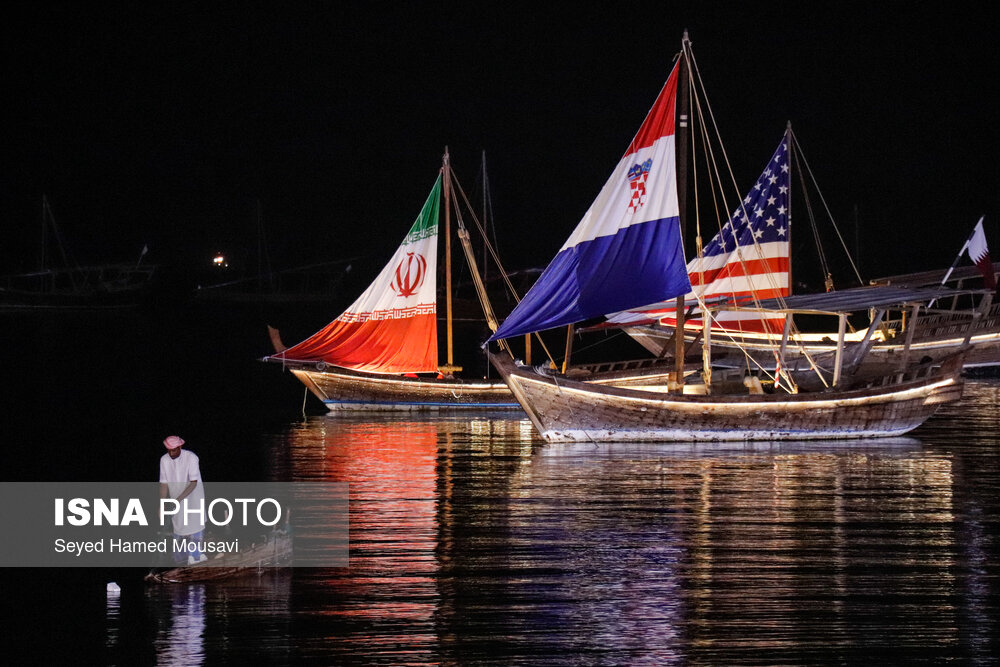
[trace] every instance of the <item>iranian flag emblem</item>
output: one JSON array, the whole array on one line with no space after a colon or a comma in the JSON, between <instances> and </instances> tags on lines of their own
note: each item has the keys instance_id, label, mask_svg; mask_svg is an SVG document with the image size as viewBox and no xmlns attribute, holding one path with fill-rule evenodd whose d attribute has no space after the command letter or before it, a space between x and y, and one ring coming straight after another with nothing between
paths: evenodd
<instances>
[{"instance_id":1,"label":"iranian flag emblem","mask_svg":"<svg viewBox=\"0 0 1000 667\"><path fill-rule=\"evenodd\" d=\"M427 271L427 261L424 256L413 252L408 252L406 256L397 266L391 288L399 296L405 298L415 295L423 284Z\"/></svg>"}]
</instances>

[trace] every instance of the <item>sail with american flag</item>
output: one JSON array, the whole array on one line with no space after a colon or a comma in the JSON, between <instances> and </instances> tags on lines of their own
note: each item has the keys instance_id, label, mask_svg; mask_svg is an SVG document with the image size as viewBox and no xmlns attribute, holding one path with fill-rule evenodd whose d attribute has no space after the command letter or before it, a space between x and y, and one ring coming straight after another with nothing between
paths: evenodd
<instances>
[{"instance_id":1,"label":"sail with american flag","mask_svg":"<svg viewBox=\"0 0 1000 667\"><path fill-rule=\"evenodd\" d=\"M753 307L755 301L790 295L790 172L789 151L790 135L786 133L774 154L752 188L719 231L704 248L702 254L686 264L692 288L684 299L689 308L700 300L709 303L726 300ZM724 311L713 317L713 329L760 333L781 331L784 320L779 316L765 317L756 312ZM675 302L671 300L613 314L607 319L610 324L626 326L642 325L657 322L665 326L676 325ZM685 318L686 326L700 330L702 324L696 307L691 316Z\"/></svg>"},{"instance_id":2,"label":"sail with american flag","mask_svg":"<svg viewBox=\"0 0 1000 667\"><path fill-rule=\"evenodd\" d=\"M321 330L294 346L271 356L273 360L303 362L323 362L330 365L358 371L387 374L434 372L438 371L438 352L436 310L436 284L438 225L442 180L439 174L419 215L393 256L363 294L338 317Z\"/></svg>"}]
</instances>

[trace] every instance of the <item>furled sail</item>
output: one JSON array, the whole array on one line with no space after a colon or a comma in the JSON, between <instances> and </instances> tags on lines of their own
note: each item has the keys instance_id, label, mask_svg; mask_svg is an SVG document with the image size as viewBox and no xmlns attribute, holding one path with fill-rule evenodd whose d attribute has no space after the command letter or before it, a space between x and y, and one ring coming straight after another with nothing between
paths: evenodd
<instances>
[{"instance_id":1,"label":"furled sail","mask_svg":"<svg viewBox=\"0 0 1000 667\"><path fill-rule=\"evenodd\" d=\"M679 68L675 67L628 149L594 202L565 244L537 281L490 340L495 340L552 328L678 296L690 290L680 233L674 137L676 92Z\"/></svg>"},{"instance_id":2,"label":"furled sail","mask_svg":"<svg viewBox=\"0 0 1000 667\"><path fill-rule=\"evenodd\" d=\"M436 310L437 238L441 187L441 179L439 175L419 215L394 255L364 293L343 313L326 327L297 345L277 354L272 358L293 361L323 362L348 369L389 374L438 371L438 356Z\"/></svg>"},{"instance_id":3,"label":"furled sail","mask_svg":"<svg viewBox=\"0 0 1000 667\"><path fill-rule=\"evenodd\" d=\"M692 286L685 299L689 307L699 297L707 302L726 300L753 306L753 301L788 296L790 292L789 274L790 264L790 215L789 204L790 170L788 146L790 137L786 134L754 186L720 231L704 248L702 256L688 263L687 270ZM713 328L747 332L781 332L784 321L782 316L765 316L756 312L725 311L717 314ZM637 325L657 322L667 326L676 325L675 305L673 301L654 304L609 316L609 323L623 325ZM693 328L701 328L701 319L696 314L685 321Z\"/></svg>"}]
</instances>

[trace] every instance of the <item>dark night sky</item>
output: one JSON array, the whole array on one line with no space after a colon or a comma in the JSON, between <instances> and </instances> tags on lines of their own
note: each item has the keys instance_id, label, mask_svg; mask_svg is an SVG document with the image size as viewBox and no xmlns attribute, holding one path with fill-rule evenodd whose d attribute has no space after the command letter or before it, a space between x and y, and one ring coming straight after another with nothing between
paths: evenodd
<instances>
[{"instance_id":1,"label":"dark night sky","mask_svg":"<svg viewBox=\"0 0 1000 667\"><path fill-rule=\"evenodd\" d=\"M4 273L33 268L37 253L40 201L46 193L67 241L80 261L132 259L149 242L152 262L178 266L208 259L218 248L234 253L255 246L253 202L260 199L275 261L286 266L365 253L387 258L419 210L447 144L466 190L474 190L480 150L486 150L501 248L509 268L544 264L562 243L607 178L668 74L684 28L688 30L741 189L753 182L790 119L836 218L850 232L857 205L865 277L948 265L980 214L986 214L989 243L1000 246L1000 183L995 95L999 70L996 25L986 4L881 3L877 10L837 3L837 9L783 9L754 3L603 3L603 9L544 10L539 3L515 9L469 3L429 8L420 3L56 3L42 1L6 17L3 43L6 116L2 208Z\"/></svg>"}]
</instances>

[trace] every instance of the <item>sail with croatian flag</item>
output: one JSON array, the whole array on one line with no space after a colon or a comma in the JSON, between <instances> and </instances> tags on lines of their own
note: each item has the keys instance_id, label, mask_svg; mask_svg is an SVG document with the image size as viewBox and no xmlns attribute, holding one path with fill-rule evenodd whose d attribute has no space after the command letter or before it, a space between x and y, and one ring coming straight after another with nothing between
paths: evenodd
<instances>
[{"instance_id":1,"label":"sail with croatian flag","mask_svg":"<svg viewBox=\"0 0 1000 667\"><path fill-rule=\"evenodd\" d=\"M675 152L675 110L679 65L676 65L635 137L598 196L555 258L490 340L502 339L553 328L675 297L690 290L680 231Z\"/></svg>"},{"instance_id":2,"label":"sail with croatian flag","mask_svg":"<svg viewBox=\"0 0 1000 667\"><path fill-rule=\"evenodd\" d=\"M364 293L338 317L324 328L302 342L272 356L276 360L303 362L318 362L353 370L387 374L434 372L438 371L438 354L436 308L436 286L438 223L441 194L441 179L439 175L420 213L396 252Z\"/></svg>"},{"instance_id":3,"label":"sail with croatian flag","mask_svg":"<svg viewBox=\"0 0 1000 667\"><path fill-rule=\"evenodd\" d=\"M704 248L701 256L690 261L686 267L693 287L685 299L689 306L699 300L710 304L720 300L752 306L757 301L790 295L790 154L788 149L791 138L789 129L752 188L717 234ZM755 312L723 311L713 317L713 328L739 332L780 333L784 323L784 317ZM665 326L676 326L675 302L671 301L653 304L608 316L609 323L620 325L642 325L657 322ZM697 308L693 315L685 318L686 326L699 330L702 325Z\"/></svg>"}]
</instances>

